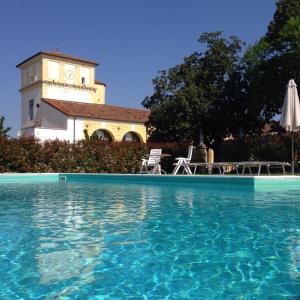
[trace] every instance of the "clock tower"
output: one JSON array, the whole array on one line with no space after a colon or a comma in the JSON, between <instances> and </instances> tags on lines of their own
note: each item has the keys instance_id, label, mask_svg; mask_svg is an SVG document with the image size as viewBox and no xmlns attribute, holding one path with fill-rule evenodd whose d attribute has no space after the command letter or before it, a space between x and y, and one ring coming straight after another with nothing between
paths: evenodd
<instances>
[{"instance_id":1,"label":"clock tower","mask_svg":"<svg viewBox=\"0 0 300 300\"><path fill-rule=\"evenodd\" d=\"M55 52L41 51L20 63L16 66L21 69L21 87L20 91L21 95L22 109L21 125L22 129L34 126L39 122L39 109L41 101L43 98L75 102L105 104L105 84L99 81L95 81L95 68L98 64L96 62L76 57L61 52L53 51Z\"/></svg>"}]
</instances>

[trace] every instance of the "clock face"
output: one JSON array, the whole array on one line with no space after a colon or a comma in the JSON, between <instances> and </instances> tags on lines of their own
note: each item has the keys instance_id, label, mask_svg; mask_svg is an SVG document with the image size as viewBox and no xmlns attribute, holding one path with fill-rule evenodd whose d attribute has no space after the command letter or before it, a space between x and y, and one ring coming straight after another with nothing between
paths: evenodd
<instances>
[{"instance_id":1,"label":"clock face","mask_svg":"<svg viewBox=\"0 0 300 300\"><path fill-rule=\"evenodd\" d=\"M67 70L65 73L65 78L68 80L73 80L74 78L74 72L71 70Z\"/></svg>"}]
</instances>

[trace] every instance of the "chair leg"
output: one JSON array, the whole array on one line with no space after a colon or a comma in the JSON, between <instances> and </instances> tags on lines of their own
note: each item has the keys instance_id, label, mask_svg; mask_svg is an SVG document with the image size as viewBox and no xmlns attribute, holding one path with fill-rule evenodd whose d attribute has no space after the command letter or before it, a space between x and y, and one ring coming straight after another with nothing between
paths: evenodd
<instances>
[{"instance_id":1,"label":"chair leg","mask_svg":"<svg viewBox=\"0 0 300 300\"><path fill-rule=\"evenodd\" d=\"M188 172L185 165L182 165L183 169L182 174L188 173Z\"/></svg>"},{"instance_id":2,"label":"chair leg","mask_svg":"<svg viewBox=\"0 0 300 300\"><path fill-rule=\"evenodd\" d=\"M252 174L251 167L249 165L249 172L251 176Z\"/></svg>"},{"instance_id":3,"label":"chair leg","mask_svg":"<svg viewBox=\"0 0 300 300\"><path fill-rule=\"evenodd\" d=\"M261 165L259 165L258 172L258 176L260 176L261 169Z\"/></svg>"},{"instance_id":4,"label":"chair leg","mask_svg":"<svg viewBox=\"0 0 300 300\"><path fill-rule=\"evenodd\" d=\"M161 175L161 166L159 163L157 166L157 174Z\"/></svg>"},{"instance_id":5,"label":"chair leg","mask_svg":"<svg viewBox=\"0 0 300 300\"><path fill-rule=\"evenodd\" d=\"M187 175L192 175L192 173L188 165L184 165L184 170L186 171Z\"/></svg>"},{"instance_id":6,"label":"chair leg","mask_svg":"<svg viewBox=\"0 0 300 300\"><path fill-rule=\"evenodd\" d=\"M155 167L154 167L150 170L147 169L147 174L154 174L155 172Z\"/></svg>"},{"instance_id":7,"label":"chair leg","mask_svg":"<svg viewBox=\"0 0 300 300\"><path fill-rule=\"evenodd\" d=\"M177 164L174 169L172 173L173 175L177 175L178 172L181 165L179 164Z\"/></svg>"},{"instance_id":8,"label":"chair leg","mask_svg":"<svg viewBox=\"0 0 300 300\"><path fill-rule=\"evenodd\" d=\"M140 169L139 173L142 174L143 173L147 173L147 170L145 165L142 165L140 168Z\"/></svg>"},{"instance_id":9,"label":"chair leg","mask_svg":"<svg viewBox=\"0 0 300 300\"><path fill-rule=\"evenodd\" d=\"M159 170L157 165L154 165L152 169L149 171L148 170L148 174L158 174Z\"/></svg>"},{"instance_id":10,"label":"chair leg","mask_svg":"<svg viewBox=\"0 0 300 300\"><path fill-rule=\"evenodd\" d=\"M193 174L195 175L195 173L196 175L197 165L195 165Z\"/></svg>"}]
</instances>

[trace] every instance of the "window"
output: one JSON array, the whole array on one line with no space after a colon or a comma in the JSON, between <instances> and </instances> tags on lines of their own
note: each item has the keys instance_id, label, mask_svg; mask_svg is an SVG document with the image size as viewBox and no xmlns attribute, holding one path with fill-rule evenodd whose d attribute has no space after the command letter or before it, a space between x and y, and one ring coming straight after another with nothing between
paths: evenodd
<instances>
[{"instance_id":1,"label":"window","mask_svg":"<svg viewBox=\"0 0 300 300\"><path fill-rule=\"evenodd\" d=\"M29 107L28 118L29 120L33 120L34 114L34 100L32 99L30 100L29 101Z\"/></svg>"},{"instance_id":2,"label":"window","mask_svg":"<svg viewBox=\"0 0 300 300\"><path fill-rule=\"evenodd\" d=\"M83 77L81 78L82 84L85 84L85 77Z\"/></svg>"},{"instance_id":3,"label":"window","mask_svg":"<svg viewBox=\"0 0 300 300\"><path fill-rule=\"evenodd\" d=\"M132 142L139 143L140 141L140 140L137 134L133 132L127 132L123 137L123 139L122 140L126 142Z\"/></svg>"}]
</instances>

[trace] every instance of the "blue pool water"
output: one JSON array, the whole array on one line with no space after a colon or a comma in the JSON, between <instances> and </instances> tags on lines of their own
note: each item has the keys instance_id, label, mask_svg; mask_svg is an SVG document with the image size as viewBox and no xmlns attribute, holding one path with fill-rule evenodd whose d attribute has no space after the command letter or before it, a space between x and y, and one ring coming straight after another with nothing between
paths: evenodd
<instances>
[{"instance_id":1,"label":"blue pool water","mask_svg":"<svg viewBox=\"0 0 300 300\"><path fill-rule=\"evenodd\" d=\"M79 181L0 184L0 299L232 299L297 299L300 295L300 189L271 190L265 189L258 191L241 187L224 188L220 185L209 184L205 185L172 183L165 181L161 183L139 183L83 182Z\"/></svg>"}]
</instances>

